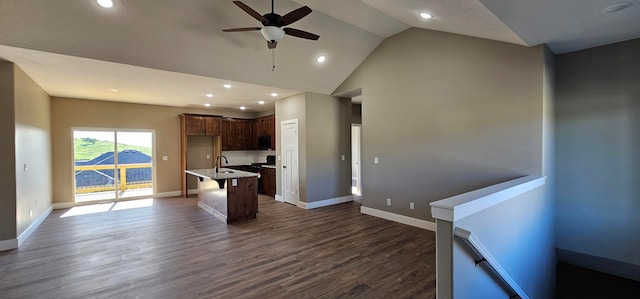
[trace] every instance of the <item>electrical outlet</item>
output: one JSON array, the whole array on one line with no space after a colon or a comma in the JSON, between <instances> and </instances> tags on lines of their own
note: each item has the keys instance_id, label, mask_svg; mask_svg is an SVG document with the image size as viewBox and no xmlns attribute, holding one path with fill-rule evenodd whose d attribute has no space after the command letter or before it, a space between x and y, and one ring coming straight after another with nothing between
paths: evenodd
<instances>
[{"instance_id":1,"label":"electrical outlet","mask_svg":"<svg viewBox=\"0 0 640 299\"><path fill-rule=\"evenodd\" d=\"M232 179L232 186L238 186L238 180L236 179Z\"/></svg>"},{"instance_id":2,"label":"electrical outlet","mask_svg":"<svg viewBox=\"0 0 640 299\"><path fill-rule=\"evenodd\" d=\"M410 202L410 209L413 210L415 208L414 203L415 202Z\"/></svg>"},{"instance_id":3,"label":"electrical outlet","mask_svg":"<svg viewBox=\"0 0 640 299\"><path fill-rule=\"evenodd\" d=\"M24 170L25 172L28 171L28 168L26 163L24 163Z\"/></svg>"},{"instance_id":4,"label":"electrical outlet","mask_svg":"<svg viewBox=\"0 0 640 299\"><path fill-rule=\"evenodd\" d=\"M374 164L379 164L379 158L378 157L374 157Z\"/></svg>"},{"instance_id":5,"label":"electrical outlet","mask_svg":"<svg viewBox=\"0 0 640 299\"><path fill-rule=\"evenodd\" d=\"M29 209L29 215L31 219L33 216L33 214L32 209Z\"/></svg>"},{"instance_id":6,"label":"electrical outlet","mask_svg":"<svg viewBox=\"0 0 640 299\"><path fill-rule=\"evenodd\" d=\"M209 155L211 154L206 154L206 159L209 160L211 156Z\"/></svg>"},{"instance_id":7,"label":"electrical outlet","mask_svg":"<svg viewBox=\"0 0 640 299\"><path fill-rule=\"evenodd\" d=\"M387 205L390 206L391 206L391 199L389 198L387 198Z\"/></svg>"},{"instance_id":8,"label":"electrical outlet","mask_svg":"<svg viewBox=\"0 0 640 299\"><path fill-rule=\"evenodd\" d=\"M341 157L342 161L345 161L345 156L344 153Z\"/></svg>"}]
</instances>

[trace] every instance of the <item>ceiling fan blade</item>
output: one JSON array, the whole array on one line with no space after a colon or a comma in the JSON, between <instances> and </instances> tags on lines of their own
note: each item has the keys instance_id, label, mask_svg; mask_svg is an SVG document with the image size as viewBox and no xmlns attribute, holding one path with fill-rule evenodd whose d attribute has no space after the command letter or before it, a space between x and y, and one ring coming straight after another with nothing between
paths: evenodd
<instances>
[{"instance_id":1,"label":"ceiling fan blade","mask_svg":"<svg viewBox=\"0 0 640 299\"><path fill-rule=\"evenodd\" d=\"M226 32L235 32L250 31L254 31L259 30L262 28L260 27L244 27L246 28L242 28L224 29L221 31Z\"/></svg>"},{"instance_id":2,"label":"ceiling fan blade","mask_svg":"<svg viewBox=\"0 0 640 299\"><path fill-rule=\"evenodd\" d=\"M318 40L319 36L315 34L300 30L292 28L285 28L283 29L285 33L285 34L297 37L302 38L313 40Z\"/></svg>"},{"instance_id":3,"label":"ceiling fan blade","mask_svg":"<svg viewBox=\"0 0 640 299\"><path fill-rule=\"evenodd\" d=\"M273 41L275 42L267 41L267 44L269 49L273 49L276 48L277 44L277 42Z\"/></svg>"},{"instance_id":4,"label":"ceiling fan blade","mask_svg":"<svg viewBox=\"0 0 640 299\"><path fill-rule=\"evenodd\" d=\"M233 1L234 5L235 4L247 13L257 20L264 24L269 22L264 18L264 17L254 10L242 2L240 1Z\"/></svg>"},{"instance_id":5,"label":"ceiling fan blade","mask_svg":"<svg viewBox=\"0 0 640 299\"><path fill-rule=\"evenodd\" d=\"M299 8L290 12L283 16L278 20L278 25L281 26L286 26L295 22L301 19L312 12L312 11L309 7L305 6L300 8Z\"/></svg>"}]
</instances>

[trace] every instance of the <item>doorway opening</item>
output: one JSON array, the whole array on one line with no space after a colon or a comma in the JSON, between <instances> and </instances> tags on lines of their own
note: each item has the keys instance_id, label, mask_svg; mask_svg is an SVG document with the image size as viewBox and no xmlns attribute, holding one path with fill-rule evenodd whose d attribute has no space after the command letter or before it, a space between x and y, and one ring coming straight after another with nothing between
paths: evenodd
<instances>
[{"instance_id":1,"label":"doorway opening","mask_svg":"<svg viewBox=\"0 0 640 299\"><path fill-rule=\"evenodd\" d=\"M76 204L90 203L128 199L135 199L154 196L154 184L155 173L154 168L154 131L117 130L105 129L73 129L73 167L74 195Z\"/></svg>"}]
</instances>

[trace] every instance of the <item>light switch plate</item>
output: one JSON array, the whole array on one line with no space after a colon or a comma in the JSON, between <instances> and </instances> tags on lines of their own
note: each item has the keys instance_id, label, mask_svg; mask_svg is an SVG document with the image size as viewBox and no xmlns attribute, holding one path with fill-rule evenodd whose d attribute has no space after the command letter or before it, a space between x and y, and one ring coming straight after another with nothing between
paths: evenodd
<instances>
[{"instance_id":1,"label":"light switch plate","mask_svg":"<svg viewBox=\"0 0 640 299\"><path fill-rule=\"evenodd\" d=\"M374 164L379 164L379 158L378 157L374 157Z\"/></svg>"},{"instance_id":2,"label":"light switch plate","mask_svg":"<svg viewBox=\"0 0 640 299\"><path fill-rule=\"evenodd\" d=\"M167 161L168 160L168 156L162 156L162 160Z\"/></svg>"},{"instance_id":3,"label":"light switch plate","mask_svg":"<svg viewBox=\"0 0 640 299\"><path fill-rule=\"evenodd\" d=\"M234 187L238 185L238 183L237 179L232 179L232 186L234 186Z\"/></svg>"}]
</instances>

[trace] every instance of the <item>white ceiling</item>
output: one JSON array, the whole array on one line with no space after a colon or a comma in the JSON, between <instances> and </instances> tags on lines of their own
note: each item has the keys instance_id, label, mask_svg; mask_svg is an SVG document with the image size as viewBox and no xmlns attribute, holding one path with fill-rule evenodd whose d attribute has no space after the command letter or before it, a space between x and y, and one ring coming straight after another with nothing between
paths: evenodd
<instances>
[{"instance_id":1,"label":"white ceiling","mask_svg":"<svg viewBox=\"0 0 640 299\"><path fill-rule=\"evenodd\" d=\"M412 27L425 28L531 46L545 43L558 54L640 37L640 0L623 0L633 4L625 10L609 13L602 11L607 6L620 2L616 0L565 0L561 1L495 0L275 0L275 12L284 14L303 5L309 6L314 12L290 26L320 35L318 42L285 36L275 51L276 71L271 70L272 54L259 32L222 33L221 29L260 26L258 22L228 0L156 0L116 1L115 9L108 10L98 7L94 0L70 0L60 1L22 0L18 1L0 1L0 58L14 62L53 96L70 97L178 106L199 106L208 102L218 107L238 108L246 105L252 111L273 110L273 100L304 91L330 94L385 38ZM261 14L270 11L270 0L242 0ZM434 19L424 20L417 16L422 10L433 14ZM315 63L315 57L322 54L328 58L324 64ZM211 100L203 95L209 92L216 94ZM273 90L281 94L276 98L269 97ZM221 86L229 82L234 86L228 90ZM256 104L260 99L267 100L266 106Z\"/></svg>"}]
</instances>

